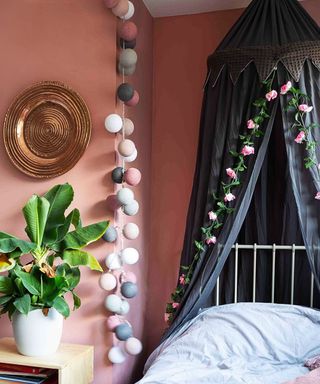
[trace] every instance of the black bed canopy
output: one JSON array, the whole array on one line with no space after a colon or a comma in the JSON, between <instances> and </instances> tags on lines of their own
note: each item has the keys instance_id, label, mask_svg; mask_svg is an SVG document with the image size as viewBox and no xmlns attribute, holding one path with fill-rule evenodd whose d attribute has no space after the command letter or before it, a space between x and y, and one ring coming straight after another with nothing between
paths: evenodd
<instances>
[{"instance_id":1,"label":"black bed canopy","mask_svg":"<svg viewBox=\"0 0 320 384\"><path fill-rule=\"evenodd\" d=\"M235 242L266 244L304 244L306 248L308 267L300 263L297 295L303 300L303 287L310 275L310 266L315 278L316 285L319 289L320 267L320 202L315 197L320 188L320 172L316 163L320 163L320 150L318 145L309 143L320 142L320 130L316 124L320 121L320 29L297 0L253 0L215 52L208 59L208 75L205 85L196 168L187 221L184 244L181 260L181 276L173 299L178 305L167 307L173 322L166 335L172 334L184 323L198 314L199 310L213 304L213 294L217 280L226 263L232 265L228 257ZM263 118L259 130L264 133L255 135L251 144L255 151L254 155L243 157L246 169L241 169L241 182L230 190L236 199L222 203L227 207L219 227L214 230L216 244L207 244L207 229L212 223L207 213L217 211L220 197L225 194L224 186L231 182L226 169L234 169L236 156L240 154L248 131L248 123L256 113L262 113ZM310 97L301 96L305 104L313 107L312 113L303 113L304 125L312 128L300 146L295 140L298 132L293 125L299 115L294 108L286 109L293 94L280 95L280 87L290 81L295 89ZM260 277L257 289L257 300L268 301L269 289L266 275L270 262L268 258L261 257L258 262ZM251 267L249 261L240 260L242 273L239 278L239 299L250 300L247 272ZM267 116L260 100L265 100L266 86L278 91L278 96L266 102ZM313 149L317 161L305 168L306 158ZM221 276L226 290L224 300L228 302L228 276ZM285 275L288 271L287 261L281 260L279 268ZM279 284L283 284L283 295L278 300L286 300L286 284L280 278ZM190 281L185 281L188 268L194 263ZM305 148L310 144L309 153Z\"/></svg>"}]
</instances>

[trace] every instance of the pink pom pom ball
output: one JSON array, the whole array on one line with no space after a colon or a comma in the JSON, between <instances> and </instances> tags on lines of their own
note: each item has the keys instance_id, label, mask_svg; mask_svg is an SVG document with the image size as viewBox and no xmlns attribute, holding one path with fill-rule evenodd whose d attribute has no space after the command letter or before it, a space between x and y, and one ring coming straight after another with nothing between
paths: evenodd
<instances>
[{"instance_id":1,"label":"pink pom pom ball","mask_svg":"<svg viewBox=\"0 0 320 384\"><path fill-rule=\"evenodd\" d=\"M135 89L134 92L133 96L129 101L125 102L125 105L132 107L136 106L139 102L140 98L139 94Z\"/></svg>"},{"instance_id":2,"label":"pink pom pom ball","mask_svg":"<svg viewBox=\"0 0 320 384\"><path fill-rule=\"evenodd\" d=\"M135 274L133 272L129 271L125 273L124 279L126 282L130 282L136 284L137 282L137 278Z\"/></svg>"},{"instance_id":3,"label":"pink pom pom ball","mask_svg":"<svg viewBox=\"0 0 320 384\"><path fill-rule=\"evenodd\" d=\"M105 6L108 8L113 8L117 6L119 4L120 0L104 0Z\"/></svg>"},{"instance_id":4,"label":"pink pom pom ball","mask_svg":"<svg viewBox=\"0 0 320 384\"><path fill-rule=\"evenodd\" d=\"M141 173L138 169L134 168L130 168L125 172L124 177L124 179L127 184L131 186L136 186L140 183L141 179Z\"/></svg>"},{"instance_id":5,"label":"pink pom pom ball","mask_svg":"<svg viewBox=\"0 0 320 384\"><path fill-rule=\"evenodd\" d=\"M123 23L122 23L119 29L119 37L123 39L124 40L131 41L135 39L136 39L138 33L138 29L136 25L136 24L131 21L127 21Z\"/></svg>"},{"instance_id":6,"label":"pink pom pom ball","mask_svg":"<svg viewBox=\"0 0 320 384\"><path fill-rule=\"evenodd\" d=\"M117 195L113 194L107 197L106 201L108 209L112 210L110 211L115 211L121 207L121 205L118 200L117 197Z\"/></svg>"},{"instance_id":7,"label":"pink pom pom ball","mask_svg":"<svg viewBox=\"0 0 320 384\"><path fill-rule=\"evenodd\" d=\"M117 326L121 324L121 323L120 319L116 316L110 316L109 318L108 316L107 322L107 326L110 331L114 331Z\"/></svg>"}]
</instances>

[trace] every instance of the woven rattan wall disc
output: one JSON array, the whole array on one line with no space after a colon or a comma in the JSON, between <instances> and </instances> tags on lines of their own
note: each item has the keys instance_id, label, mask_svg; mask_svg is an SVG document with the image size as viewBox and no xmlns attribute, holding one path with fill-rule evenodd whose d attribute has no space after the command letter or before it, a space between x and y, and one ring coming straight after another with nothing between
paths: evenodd
<instances>
[{"instance_id":1,"label":"woven rattan wall disc","mask_svg":"<svg viewBox=\"0 0 320 384\"><path fill-rule=\"evenodd\" d=\"M14 101L7 112L4 123L3 132L4 144L9 157L14 165L22 172L36 178L51 178L66 173L78 162L88 145L91 134L91 121L88 109L82 98L74 91L62 83L46 81L35 85L21 93Z\"/></svg>"}]
</instances>

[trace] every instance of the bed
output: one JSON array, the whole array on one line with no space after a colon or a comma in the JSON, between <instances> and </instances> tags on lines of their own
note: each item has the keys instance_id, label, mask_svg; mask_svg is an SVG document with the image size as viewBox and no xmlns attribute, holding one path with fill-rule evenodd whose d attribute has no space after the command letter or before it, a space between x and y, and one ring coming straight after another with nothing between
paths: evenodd
<instances>
[{"instance_id":1,"label":"bed","mask_svg":"<svg viewBox=\"0 0 320 384\"><path fill-rule=\"evenodd\" d=\"M145 376L138 384L200 384L204 383L217 384L276 384L285 382L307 373L308 369L304 367L305 360L320 354L320 311L302 306L262 303L239 303L212 307L203 311L195 318L188 323L173 336L164 342L149 358L145 367Z\"/></svg>"}]
</instances>

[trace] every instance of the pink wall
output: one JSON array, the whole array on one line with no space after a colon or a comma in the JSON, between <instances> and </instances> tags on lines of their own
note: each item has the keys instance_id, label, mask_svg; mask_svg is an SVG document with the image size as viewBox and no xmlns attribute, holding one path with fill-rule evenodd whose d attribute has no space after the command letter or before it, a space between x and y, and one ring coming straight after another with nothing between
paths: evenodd
<instances>
[{"instance_id":1,"label":"pink wall","mask_svg":"<svg viewBox=\"0 0 320 384\"><path fill-rule=\"evenodd\" d=\"M111 218L111 214L106 210L105 197L114 191L109 174L114 165L114 138L104 130L104 117L115 110L116 66L116 18L104 7L103 0L11 0L1 2L0 23L1 66L0 81L2 90L0 94L0 122L13 98L26 87L43 80L59 80L69 85L81 94L86 101L91 112L93 125L92 140L84 156L70 172L53 180L41 181L27 177L11 166L0 140L0 169L1 179L0 198L2 202L0 221L0 229L24 237L24 226L20 209L33 193L42 193L56 183L70 182L75 190L75 205L82 212L84 224ZM149 230L149 188L152 109L152 20L141 0L134 0L138 10L134 20L141 29L137 49L140 57L138 69L133 81L141 95L141 102L138 108L129 112L136 124L136 131L133 137L141 154L135 164L143 172L143 183L136 189L137 197L142 202L140 214L135 219L140 225L143 235L135 245L141 252L141 262L133 268L139 277L140 296L132 302L132 311L129 317L134 326L136 336L143 338ZM83 269L82 282L78 290L83 302L82 308L65 321L63 341L95 345L95 383L128 383L138 359L129 359L125 369L112 369L106 358L107 351L111 344L111 336L105 327L106 312L103 305L105 295L98 285L99 274ZM105 255L113 248L101 242L91 250L103 262ZM0 321L0 337L11 335L11 325L4 316Z\"/></svg>"},{"instance_id":2,"label":"pink wall","mask_svg":"<svg viewBox=\"0 0 320 384\"><path fill-rule=\"evenodd\" d=\"M159 18L154 21L154 86L153 95L154 105L152 147L152 162L153 176L151 190L151 235L152 255L149 271L148 318L147 324L148 350L150 353L159 341L165 327L163 319L166 304L176 284L185 227L185 223L191 190L197 149L200 114L202 99L202 87L206 74L206 60L241 14L243 10L231 10L195 15ZM306 8L319 22L320 16L319 0L308 0L302 3Z\"/></svg>"}]
</instances>

